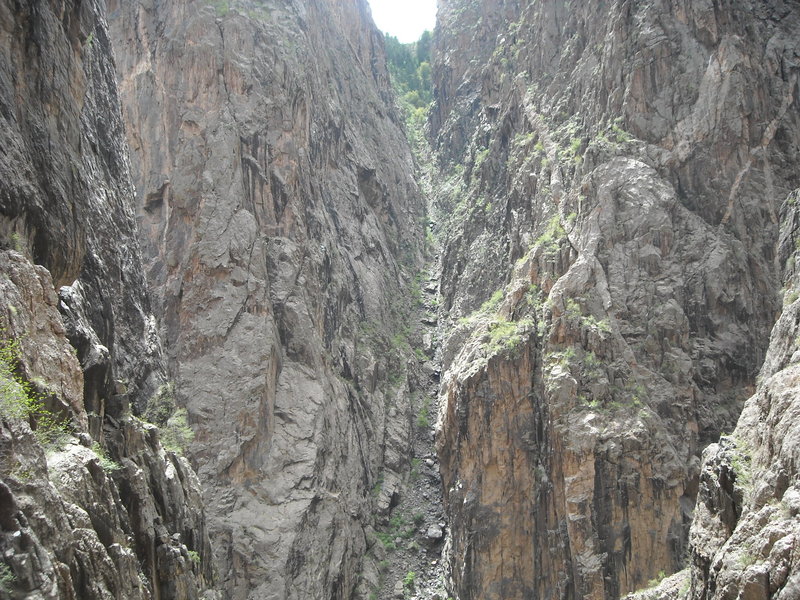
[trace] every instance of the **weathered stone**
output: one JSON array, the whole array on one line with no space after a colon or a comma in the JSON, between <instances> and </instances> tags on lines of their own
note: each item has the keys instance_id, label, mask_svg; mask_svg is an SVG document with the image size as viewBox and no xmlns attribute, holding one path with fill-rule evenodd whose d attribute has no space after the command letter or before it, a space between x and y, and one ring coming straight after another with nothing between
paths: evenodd
<instances>
[{"instance_id":1,"label":"weathered stone","mask_svg":"<svg viewBox=\"0 0 800 600\"><path fill-rule=\"evenodd\" d=\"M13 598L149 599L194 598L212 583L211 556L197 480L187 462L166 452L130 413L130 407L139 412L165 379L164 364L144 280L133 214L133 192L103 3L93 1L39 0L22 3L0 1L0 206L0 328L4 345L15 338L19 348L13 377L4 369L4 383L22 390L15 377L31 387L27 397L40 396L42 404L9 411L4 396L0 433L0 473L5 511L0 538L0 554L14 581L3 583L4 593ZM180 556L187 552L184 542L201 557L199 565L155 560L156 545L174 533L181 533ZM63 419L64 429L47 425Z\"/></svg>"},{"instance_id":2,"label":"weathered stone","mask_svg":"<svg viewBox=\"0 0 800 600\"><path fill-rule=\"evenodd\" d=\"M683 566L693 502L706 477L697 460L703 448L734 426L744 399L750 396L779 304L780 265L775 259L780 203L798 183L795 154L800 140L800 112L796 110L800 13L793 3L737 2L720 12L709 3L534 3L441 1L433 69L437 100L429 121L443 169L437 210L448 223L442 257L443 405L437 442L450 526L452 588L461 600L528 597L617 598ZM730 15L750 14L746 24Z\"/></svg>"},{"instance_id":3,"label":"weathered stone","mask_svg":"<svg viewBox=\"0 0 800 600\"><path fill-rule=\"evenodd\" d=\"M444 535L444 533L441 527L437 525L432 525L427 528L425 535L428 539L432 541L437 541L441 540Z\"/></svg>"},{"instance_id":4,"label":"weathered stone","mask_svg":"<svg viewBox=\"0 0 800 600\"><path fill-rule=\"evenodd\" d=\"M284 598L349 597L356 587L366 546L364 528L397 501L399 474L407 470L411 421L406 380L410 350L391 345L409 311L406 290L421 260L423 207L413 176L413 164L389 86L382 37L372 23L366 1L227 2L228 10L191 0L109 1L121 94L130 146L148 281L153 288L179 401L186 406L196 437L190 453L205 489L220 574L231 597Z\"/></svg>"}]
</instances>

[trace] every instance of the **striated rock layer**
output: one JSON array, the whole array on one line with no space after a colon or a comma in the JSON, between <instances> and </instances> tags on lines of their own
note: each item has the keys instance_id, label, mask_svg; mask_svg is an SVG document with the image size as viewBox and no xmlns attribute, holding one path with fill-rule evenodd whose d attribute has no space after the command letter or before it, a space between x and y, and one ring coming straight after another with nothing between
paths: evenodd
<instances>
[{"instance_id":1,"label":"striated rock layer","mask_svg":"<svg viewBox=\"0 0 800 600\"><path fill-rule=\"evenodd\" d=\"M160 446L158 429L134 418L165 380L165 367L145 285L133 211L133 192L103 3L66 0L34 0L26 3L0 2L0 310L0 555L0 581L3 598L198 598L212 582L211 554L197 479L187 461Z\"/></svg>"},{"instance_id":2,"label":"striated rock layer","mask_svg":"<svg viewBox=\"0 0 800 600\"><path fill-rule=\"evenodd\" d=\"M442 259L442 313L451 317L443 350L444 369L438 444L450 524L450 566L453 592L460 598L616 598L682 566L687 551L688 527L698 488L705 481L698 458L703 447L734 426L744 399L751 394L779 305L780 263L776 250L780 204L798 184L800 12L795 2L549 2L440 0L433 71L437 98L430 122L442 169L438 204L447 238ZM698 568L712 560L694 555Z\"/></svg>"},{"instance_id":3,"label":"striated rock layer","mask_svg":"<svg viewBox=\"0 0 800 600\"><path fill-rule=\"evenodd\" d=\"M365 554L376 540L370 532L375 512L388 509L402 470L407 469L411 418L408 391L409 332L401 325L411 308L408 293L420 261L423 207L413 177L411 157L391 96L381 34L375 29L364 0L229 1L148 0L135 2L109 1L119 80L132 159L147 274L163 326L170 371L196 437L190 453L205 490L220 576L230 598L351 598Z\"/></svg>"},{"instance_id":4,"label":"striated rock layer","mask_svg":"<svg viewBox=\"0 0 800 600\"><path fill-rule=\"evenodd\" d=\"M800 541L800 488L797 458L799 437L798 422L800 380L798 335L800 275L796 266L800 219L797 204L800 199L800 190L795 190L784 203L784 215L779 258L785 267L783 312L772 331L769 348L760 376L760 385L754 396L748 400L735 430L705 450L697 506L691 532L691 584L688 597L705 600L743 597L754 600L773 598L783 600L800 597L800 556L797 549Z\"/></svg>"}]
</instances>

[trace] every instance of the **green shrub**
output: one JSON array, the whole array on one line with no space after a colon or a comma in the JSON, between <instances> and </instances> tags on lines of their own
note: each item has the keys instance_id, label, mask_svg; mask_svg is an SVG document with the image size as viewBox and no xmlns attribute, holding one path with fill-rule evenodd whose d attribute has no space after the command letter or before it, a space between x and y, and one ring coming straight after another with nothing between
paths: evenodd
<instances>
[{"instance_id":1,"label":"green shrub","mask_svg":"<svg viewBox=\"0 0 800 600\"><path fill-rule=\"evenodd\" d=\"M559 249L561 240L566 236L566 232L562 226L558 214L554 214L545 227L545 231L536 239L535 244L543 247L547 254L555 254Z\"/></svg>"},{"instance_id":2,"label":"green shrub","mask_svg":"<svg viewBox=\"0 0 800 600\"><path fill-rule=\"evenodd\" d=\"M165 449L182 454L194 438L194 433L188 425L186 408L178 408L174 396L174 389L172 383L165 383L151 399L143 416L149 422L159 427L162 445Z\"/></svg>"},{"instance_id":3,"label":"green shrub","mask_svg":"<svg viewBox=\"0 0 800 600\"><path fill-rule=\"evenodd\" d=\"M176 411L176 403L174 397L173 385L170 383L166 383L159 387L158 391L149 401L145 412L143 416L145 420L160 427L164 427L168 421Z\"/></svg>"},{"instance_id":4,"label":"green shrub","mask_svg":"<svg viewBox=\"0 0 800 600\"><path fill-rule=\"evenodd\" d=\"M104 470L109 473L117 471L121 469L121 465L108 457L104 449L97 442L93 442L91 450L98 456L99 463Z\"/></svg>"},{"instance_id":5,"label":"green shrub","mask_svg":"<svg viewBox=\"0 0 800 600\"><path fill-rule=\"evenodd\" d=\"M403 586L406 588L413 588L415 583L416 575L415 571L410 571L403 577Z\"/></svg>"},{"instance_id":6,"label":"green shrub","mask_svg":"<svg viewBox=\"0 0 800 600\"><path fill-rule=\"evenodd\" d=\"M624 130L616 123L612 125L611 130L617 142L621 144L631 142L632 138L631 134Z\"/></svg>"},{"instance_id":7,"label":"green shrub","mask_svg":"<svg viewBox=\"0 0 800 600\"><path fill-rule=\"evenodd\" d=\"M421 462L419 458L411 458L411 464L410 477L411 481L418 481L420 474L419 469Z\"/></svg>"},{"instance_id":8,"label":"green shrub","mask_svg":"<svg viewBox=\"0 0 800 600\"><path fill-rule=\"evenodd\" d=\"M378 477L371 491L372 495L376 497L379 496L383 486L384 480L384 474L382 471L378 476Z\"/></svg>"},{"instance_id":9,"label":"green shrub","mask_svg":"<svg viewBox=\"0 0 800 600\"><path fill-rule=\"evenodd\" d=\"M230 8L230 4L228 0L212 0L210 3L214 8L218 16L223 17L229 12Z\"/></svg>"},{"instance_id":10,"label":"green shrub","mask_svg":"<svg viewBox=\"0 0 800 600\"><path fill-rule=\"evenodd\" d=\"M416 423L418 427L422 428L426 428L430 426L429 419L429 402L427 396L423 401L422 405L417 416Z\"/></svg>"},{"instance_id":11,"label":"green shrub","mask_svg":"<svg viewBox=\"0 0 800 600\"><path fill-rule=\"evenodd\" d=\"M489 354L494 354L506 351L513 351L525 340L526 334L528 329L533 328L534 324L533 319L522 319L518 321L510 321L503 319L497 319L490 324L489 329L489 340L486 347Z\"/></svg>"},{"instance_id":12,"label":"green shrub","mask_svg":"<svg viewBox=\"0 0 800 600\"><path fill-rule=\"evenodd\" d=\"M188 550L188 555L191 561L196 564L200 564L201 560L200 556L198 552L194 550Z\"/></svg>"},{"instance_id":13,"label":"green shrub","mask_svg":"<svg viewBox=\"0 0 800 600\"><path fill-rule=\"evenodd\" d=\"M395 537L389 532L385 532L377 531L376 534L379 540L387 551L392 551L396 550L396 545L394 542Z\"/></svg>"},{"instance_id":14,"label":"green shrub","mask_svg":"<svg viewBox=\"0 0 800 600\"><path fill-rule=\"evenodd\" d=\"M16 580L15 576L12 572L9 566L4 563L0 563L0 590L6 593L10 593L10 589L13 584Z\"/></svg>"},{"instance_id":15,"label":"green shrub","mask_svg":"<svg viewBox=\"0 0 800 600\"><path fill-rule=\"evenodd\" d=\"M187 410L179 407L161 430L161 442L165 449L181 454L194 439L194 433L188 425L187 418Z\"/></svg>"},{"instance_id":16,"label":"green shrub","mask_svg":"<svg viewBox=\"0 0 800 600\"><path fill-rule=\"evenodd\" d=\"M19 354L19 340L0 339L0 418L24 420L28 421L40 445L49 450L55 449L64 442L69 430L69 424L65 419L49 411L45 407L42 399L32 388L29 382L23 379L16 371Z\"/></svg>"}]
</instances>

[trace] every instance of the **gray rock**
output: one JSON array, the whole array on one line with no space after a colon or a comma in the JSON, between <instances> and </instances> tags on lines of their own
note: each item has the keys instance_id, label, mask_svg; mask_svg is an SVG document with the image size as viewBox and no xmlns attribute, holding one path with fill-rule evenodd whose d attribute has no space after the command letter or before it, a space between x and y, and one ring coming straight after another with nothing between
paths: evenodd
<instances>
[{"instance_id":1,"label":"gray rock","mask_svg":"<svg viewBox=\"0 0 800 600\"><path fill-rule=\"evenodd\" d=\"M438 541L442 539L444 535L443 528L435 524L428 527L425 534L427 539L433 541Z\"/></svg>"},{"instance_id":2,"label":"gray rock","mask_svg":"<svg viewBox=\"0 0 800 600\"><path fill-rule=\"evenodd\" d=\"M143 412L151 396L165 381L165 365L145 283L136 230L128 155L103 2L0 2L0 252L0 330L19 341L18 373L44 401L36 419L4 416L0 428L0 471L3 475L4 526L0 536L0 553L14 578L9 595L14 598L195 598L213 582L210 552L198 482L188 462L165 451L129 411ZM200 554L200 564L187 565L184 545L156 557L160 537L179 533ZM45 435L47 417L67 420L77 437Z\"/></svg>"},{"instance_id":3,"label":"gray rock","mask_svg":"<svg viewBox=\"0 0 800 600\"><path fill-rule=\"evenodd\" d=\"M423 205L413 178L414 167L390 87L383 51L383 35L372 25L366 1L269 3L261 9L234 2L224 15L208 3L181 0L112 3L111 28L137 198L148 283L152 288L180 404L186 404L197 439L189 451L204 487L219 571L231 597L321 598L349 594L356 586L366 548L364 530L397 499L392 484L407 467L411 433L405 374L412 353L390 345L404 311L405 286L421 263Z\"/></svg>"},{"instance_id":4,"label":"gray rock","mask_svg":"<svg viewBox=\"0 0 800 600\"><path fill-rule=\"evenodd\" d=\"M751 395L780 303L781 269L789 255L776 259L781 205L797 184L796 149L800 143L800 113L796 109L800 14L795 3L767 4L742 0L730 6L749 18L734 22L704 1L680 7L661 2L609 6L600 20L595 3L527 3L455 0L440 4L433 69L437 98L429 122L440 165L437 220L448 219L441 261L442 408L437 441L450 526L453 593L460 597L520 599L545 596L617 598L682 565L689 544L688 514L704 478L696 465L703 448L734 427L744 400ZM712 535L723 533L728 510ZM763 90L754 106L750 89Z\"/></svg>"}]
</instances>

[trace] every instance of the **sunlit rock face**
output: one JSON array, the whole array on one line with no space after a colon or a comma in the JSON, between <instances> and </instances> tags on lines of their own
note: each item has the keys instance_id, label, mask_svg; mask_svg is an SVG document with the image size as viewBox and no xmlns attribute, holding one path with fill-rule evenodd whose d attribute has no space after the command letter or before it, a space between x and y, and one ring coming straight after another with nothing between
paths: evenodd
<instances>
[{"instance_id":1,"label":"sunlit rock face","mask_svg":"<svg viewBox=\"0 0 800 600\"><path fill-rule=\"evenodd\" d=\"M429 124L442 162L440 210L452 214L442 259L442 314L448 316L438 445L450 522L450 581L458 598L617 598L685 565L692 509L704 476L699 458L704 447L735 426L744 399L751 395L780 305L781 263L777 251L781 204L798 184L798 9L795 3L731 2L722 7L703 2L585 3L441 0L433 66L436 100Z\"/></svg>"},{"instance_id":2,"label":"sunlit rock face","mask_svg":"<svg viewBox=\"0 0 800 600\"><path fill-rule=\"evenodd\" d=\"M147 279L153 288L165 338L170 370L196 436L190 453L204 487L222 585L231 598L349 598L354 592L364 555L376 539L369 534L377 509L388 507L390 491L401 469L407 468L411 416L408 406L407 349L385 344L401 331L411 283L421 260L422 204L414 178L411 156L391 94L383 51L383 37L373 25L365 1L224 2L148 1L135 3L111 1L109 11L135 184Z\"/></svg>"}]
</instances>

